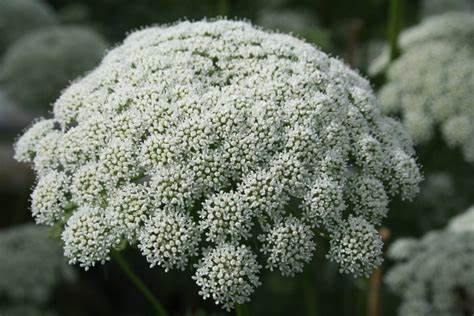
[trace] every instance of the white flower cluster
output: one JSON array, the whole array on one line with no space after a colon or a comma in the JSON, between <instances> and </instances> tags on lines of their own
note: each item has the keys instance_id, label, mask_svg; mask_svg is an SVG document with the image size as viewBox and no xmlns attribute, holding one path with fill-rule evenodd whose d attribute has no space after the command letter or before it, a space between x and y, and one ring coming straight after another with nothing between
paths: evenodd
<instances>
[{"instance_id":1,"label":"white flower cluster","mask_svg":"<svg viewBox=\"0 0 474 316\"><path fill-rule=\"evenodd\" d=\"M404 32L401 38L402 54L387 70L387 83L381 90L379 95L383 110L387 113L401 115L404 124L416 142L422 144L431 140L438 128L444 141L451 147L460 147L466 160L470 162L474 161L474 107L472 101L472 92L474 88L474 66L472 62L474 55L474 15L465 13L451 13L445 15L428 19L420 25Z\"/></svg>"},{"instance_id":2,"label":"white flower cluster","mask_svg":"<svg viewBox=\"0 0 474 316\"><path fill-rule=\"evenodd\" d=\"M110 259L110 251L120 243L120 232L102 209L94 207L82 206L74 212L67 222L62 233L62 239L64 242L64 255L70 259L69 262L73 264L78 263L87 270L98 262L103 263Z\"/></svg>"},{"instance_id":3,"label":"white flower cluster","mask_svg":"<svg viewBox=\"0 0 474 316\"><path fill-rule=\"evenodd\" d=\"M402 32L399 37L399 45L402 52L414 50L421 46L435 42L449 42L444 44L447 46L455 46L458 48L468 47L472 48L472 40L474 36L474 28L473 15L469 13L457 12L449 12L424 19L421 23L413 27L407 29ZM381 72L386 71L390 61L390 56L389 49L386 45L383 50L372 62L369 67L369 74L376 75Z\"/></svg>"},{"instance_id":4,"label":"white flower cluster","mask_svg":"<svg viewBox=\"0 0 474 316\"><path fill-rule=\"evenodd\" d=\"M350 217L346 222L343 229L339 230L333 237L330 242L330 247L328 255L329 258L339 263L340 267L340 272L353 274L357 276L369 276L373 269L382 264L382 258L383 242L381 237L371 223L360 217Z\"/></svg>"},{"instance_id":5,"label":"white flower cluster","mask_svg":"<svg viewBox=\"0 0 474 316\"><path fill-rule=\"evenodd\" d=\"M58 20L54 13L54 11L46 2L38 0L2 0L0 3L0 54L3 54L9 45L10 45L18 39L28 33L39 28L46 27L57 24Z\"/></svg>"},{"instance_id":6,"label":"white flower cluster","mask_svg":"<svg viewBox=\"0 0 474 316\"><path fill-rule=\"evenodd\" d=\"M474 206L472 206L462 214L457 216L450 220L449 224L448 225L448 230L455 232L474 231Z\"/></svg>"},{"instance_id":7,"label":"white flower cluster","mask_svg":"<svg viewBox=\"0 0 474 316\"><path fill-rule=\"evenodd\" d=\"M184 270L189 258L197 253L197 249L199 238L199 230L189 216L178 211L170 212L159 212L147 221L139 237L139 247L142 253L150 263L151 267L158 265L162 266L167 271L175 267Z\"/></svg>"},{"instance_id":8,"label":"white flower cluster","mask_svg":"<svg viewBox=\"0 0 474 316\"><path fill-rule=\"evenodd\" d=\"M260 285L258 274L261 267L258 263L256 255L245 245L238 246L224 243L209 251L204 256L196 266L197 270L193 277L200 288L199 294L205 298L212 297L215 302L228 310L236 304L242 304L248 301L255 288Z\"/></svg>"},{"instance_id":9,"label":"white flower cluster","mask_svg":"<svg viewBox=\"0 0 474 316\"><path fill-rule=\"evenodd\" d=\"M418 245L418 240L414 238L399 238L391 244L387 252L387 257L388 257L394 260L404 260L409 259L412 254L415 253Z\"/></svg>"},{"instance_id":10,"label":"white flower cluster","mask_svg":"<svg viewBox=\"0 0 474 316\"><path fill-rule=\"evenodd\" d=\"M473 207L466 214L462 214L455 218L447 228L443 230L430 232L420 239L408 238L397 240L389 249L388 256L399 262L386 275L386 281L391 288L403 298L399 311L399 315L434 316L448 315L457 316L472 314L473 310L472 300L474 296L474 234Z\"/></svg>"},{"instance_id":11,"label":"white flower cluster","mask_svg":"<svg viewBox=\"0 0 474 316\"><path fill-rule=\"evenodd\" d=\"M462 46L466 45L472 47L472 39L474 35L474 23L472 13L464 12L449 12L424 19L420 24L404 31L400 36L400 45L402 50L407 50L418 45L423 45L431 41L449 41L451 45Z\"/></svg>"},{"instance_id":12,"label":"white flower cluster","mask_svg":"<svg viewBox=\"0 0 474 316\"><path fill-rule=\"evenodd\" d=\"M315 250L315 243L313 240L313 233L310 227L304 224L300 221L292 217L288 217L284 222L275 225L268 233L265 237L265 240L262 252L268 256L267 267L271 270L278 268L283 276L292 276L303 271L304 265L310 261Z\"/></svg>"},{"instance_id":13,"label":"white flower cluster","mask_svg":"<svg viewBox=\"0 0 474 316\"><path fill-rule=\"evenodd\" d=\"M104 55L108 44L98 33L86 27L78 26L54 26L40 28L25 35L9 46L0 60L0 82L8 97L16 104L27 110L42 113L56 100L57 96L68 84L71 80L96 66ZM54 63L56 67L50 67Z\"/></svg>"},{"instance_id":14,"label":"white flower cluster","mask_svg":"<svg viewBox=\"0 0 474 316\"><path fill-rule=\"evenodd\" d=\"M51 299L54 289L62 282L74 279L75 274L71 267L68 266L62 255L59 243L49 237L47 228L28 224L0 230L0 254L2 258L0 261L0 301L10 305L23 304L28 303L37 306L41 306L46 303ZM0 303L0 311L2 308L2 303Z\"/></svg>"},{"instance_id":15,"label":"white flower cluster","mask_svg":"<svg viewBox=\"0 0 474 316\"><path fill-rule=\"evenodd\" d=\"M33 214L39 223L49 224L66 221L62 236L69 261L87 268L109 259L111 252L125 241L139 249L152 266L160 266L165 269L192 267L192 260L200 258L195 278L204 297L211 297L228 308L247 300L257 285L260 266L277 269L287 276L299 272L311 259L316 246L313 236L316 230L332 239L331 259L341 263L343 271L365 276L380 260L381 241L374 227L386 216L388 199L396 194L409 199L416 195L421 177L414 157L411 141L399 122L383 116L368 82L337 59L331 58L311 45L288 35L265 32L244 22L216 20L149 28L131 34L122 45L110 51L98 68L66 89L54 105L54 118L37 122L16 144L16 158L21 161L32 162L39 178L33 197ZM257 263L257 251L267 263Z\"/></svg>"}]
</instances>

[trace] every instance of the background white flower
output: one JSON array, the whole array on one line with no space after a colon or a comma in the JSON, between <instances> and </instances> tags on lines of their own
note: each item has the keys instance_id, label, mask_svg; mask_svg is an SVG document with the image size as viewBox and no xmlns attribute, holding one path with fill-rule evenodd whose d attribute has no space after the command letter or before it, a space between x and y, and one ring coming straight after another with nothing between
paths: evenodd
<instances>
[{"instance_id":1,"label":"background white flower","mask_svg":"<svg viewBox=\"0 0 474 316\"><path fill-rule=\"evenodd\" d=\"M52 8L44 2L35 0L2 0L0 3L0 54L3 54L7 47L19 38L27 33L42 27L52 26L58 23L58 21Z\"/></svg>"},{"instance_id":2,"label":"background white flower","mask_svg":"<svg viewBox=\"0 0 474 316\"><path fill-rule=\"evenodd\" d=\"M473 231L474 229L474 206L473 206L460 215L457 216L450 220L449 225L448 223L447 229L454 232Z\"/></svg>"},{"instance_id":3,"label":"background white flower","mask_svg":"<svg viewBox=\"0 0 474 316\"><path fill-rule=\"evenodd\" d=\"M452 12L428 18L419 25L404 31L400 37L401 56L395 60L392 64L388 65L388 52L383 53L372 65L371 72L376 73L386 68L387 83L383 86L379 93L380 100L384 113L401 116L403 122L417 144L426 144L436 135L440 134L447 145L451 147L460 147L466 161L470 162L474 161L474 107L472 101L472 91L474 87L474 65L472 61L474 57L474 15L469 13L460 13Z\"/></svg>"},{"instance_id":4,"label":"background white flower","mask_svg":"<svg viewBox=\"0 0 474 316\"><path fill-rule=\"evenodd\" d=\"M52 26L36 29L28 33L10 45L0 60L0 82L7 96L16 104L36 113L43 113L57 97L61 90L65 88L71 80L96 66L106 51L107 43L98 33L89 28L77 26ZM40 1L36 1L39 7ZM35 13L40 14L41 10Z\"/></svg>"},{"instance_id":5,"label":"background white flower","mask_svg":"<svg viewBox=\"0 0 474 316\"><path fill-rule=\"evenodd\" d=\"M10 228L0 230L0 255L2 258L0 261L0 295L13 305L28 304L41 306L53 297L54 291L61 282L68 281L72 281L76 276L75 271L67 264L62 255L61 250L60 243L49 236L47 228L29 224L25 224Z\"/></svg>"},{"instance_id":6,"label":"background white flower","mask_svg":"<svg viewBox=\"0 0 474 316\"><path fill-rule=\"evenodd\" d=\"M396 241L389 249L388 254L392 259L397 261L394 267L390 269L386 277L386 282L402 299L402 303L399 309L399 315L435 316L442 315L464 315L473 309L472 302L474 291L474 233L473 208L471 207L468 211L452 219L451 223L443 230L429 232L420 239L404 238Z\"/></svg>"}]
</instances>

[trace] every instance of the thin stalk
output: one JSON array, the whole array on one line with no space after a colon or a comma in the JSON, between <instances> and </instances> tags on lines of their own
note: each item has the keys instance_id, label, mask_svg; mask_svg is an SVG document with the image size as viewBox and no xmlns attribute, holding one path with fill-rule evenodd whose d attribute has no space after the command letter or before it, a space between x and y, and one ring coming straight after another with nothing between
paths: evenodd
<instances>
[{"instance_id":1,"label":"thin stalk","mask_svg":"<svg viewBox=\"0 0 474 316\"><path fill-rule=\"evenodd\" d=\"M350 24L348 30L349 34L347 52L347 59L350 66L355 67L356 67L356 61L358 50L360 39L360 34L362 30L363 26L363 22L362 21L358 19L354 19Z\"/></svg>"},{"instance_id":2,"label":"thin stalk","mask_svg":"<svg viewBox=\"0 0 474 316\"><path fill-rule=\"evenodd\" d=\"M369 316L380 316L380 306L381 302L380 295L380 288L382 276L382 270L379 266L373 273L370 278L369 283L368 295L367 314Z\"/></svg>"},{"instance_id":3,"label":"thin stalk","mask_svg":"<svg viewBox=\"0 0 474 316\"><path fill-rule=\"evenodd\" d=\"M217 11L219 15L223 17L228 16L229 12L229 5L228 0L218 0L217 3Z\"/></svg>"},{"instance_id":4,"label":"thin stalk","mask_svg":"<svg viewBox=\"0 0 474 316\"><path fill-rule=\"evenodd\" d=\"M117 252L113 252L112 257L123 271L137 288L151 304L157 315L162 316L167 316L167 313L163 307L155 297L152 293L140 279L132 270L130 266L126 260Z\"/></svg>"},{"instance_id":5,"label":"thin stalk","mask_svg":"<svg viewBox=\"0 0 474 316\"><path fill-rule=\"evenodd\" d=\"M317 311L315 297L316 299L316 294L313 283L311 279L309 280L305 278L303 286L304 286L304 291L306 310L306 315L309 316L317 316Z\"/></svg>"},{"instance_id":6,"label":"thin stalk","mask_svg":"<svg viewBox=\"0 0 474 316\"><path fill-rule=\"evenodd\" d=\"M382 309L381 288L383 276L383 267L378 267L372 274L369 280L368 288L367 303L367 316L380 316ZM381 228L379 232L384 243L389 239L390 235L390 230L386 228Z\"/></svg>"},{"instance_id":7,"label":"thin stalk","mask_svg":"<svg viewBox=\"0 0 474 316\"><path fill-rule=\"evenodd\" d=\"M402 0L390 0L389 17L388 34L388 38L390 50L390 62L397 58L400 52L398 41L398 39L402 24Z\"/></svg>"},{"instance_id":8,"label":"thin stalk","mask_svg":"<svg viewBox=\"0 0 474 316\"><path fill-rule=\"evenodd\" d=\"M235 309L236 313L236 316L250 316L250 313L247 306L243 304L238 304L240 305L236 305Z\"/></svg>"}]
</instances>

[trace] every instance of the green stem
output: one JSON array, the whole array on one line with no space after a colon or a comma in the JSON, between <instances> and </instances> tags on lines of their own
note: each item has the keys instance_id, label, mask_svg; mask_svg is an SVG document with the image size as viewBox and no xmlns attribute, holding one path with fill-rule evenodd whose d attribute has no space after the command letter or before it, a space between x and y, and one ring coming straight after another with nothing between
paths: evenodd
<instances>
[{"instance_id":1,"label":"green stem","mask_svg":"<svg viewBox=\"0 0 474 316\"><path fill-rule=\"evenodd\" d=\"M236 316L249 316L250 314L250 313L247 306L243 304L239 304L238 306L237 304L235 308L236 312Z\"/></svg>"},{"instance_id":2,"label":"green stem","mask_svg":"<svg viewBox=\"0 0 474 316\"><path fill-rule=\"evenodd\" d=\"M390 0L389 22L388 29L388 35L390 51L390 62L397 58L400 52L398 43L398 39L402 24L402 0Z\"/></svg>"},{"instance_id":3,"label":"green stem","mask_svg":"<svg viewBox=\"0 0 474 316\"><path fill-rule=\"evenodd\" d=\"M303 282L304 282L303 287L304 285L304 292L306 307L306 315L309 316L316 316L317 314L316 302L315 301L316 293L313 285L313 281L314 280L305 278Z\"/></svg>"},{"instance_id":4,"label":"green stem","mask_svg":"<svg viewBox=\"0 0 474 316\"><path fill-rule=\"evenodd\" d=\"M217 3L217 11L220 16L224 17L228 15L229 13L229 5L228 0L218 0Z\"/></svg>"},{"instance_id":5,"label":"green stem","mask_svg":"<svg viewBox=\"0 0 474 316\"><path fill-rule=\"evenodd\" d=\"M167 316L168 314L152 293L140 279L132 270L130 266L124 258L117 252L112 252L112 258L116 261L119 266L137 288L151 304L156 312L156 315L163 316Z\"/></svg>"}]
</instances>

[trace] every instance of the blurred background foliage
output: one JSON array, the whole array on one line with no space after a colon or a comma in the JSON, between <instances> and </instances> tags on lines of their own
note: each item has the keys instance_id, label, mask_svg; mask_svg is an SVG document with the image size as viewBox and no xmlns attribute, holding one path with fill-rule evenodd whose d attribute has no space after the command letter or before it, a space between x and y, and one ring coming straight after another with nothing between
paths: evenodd
<instances>
[{"instance_id":1,"label":"blurred background foliage","mask_svg":"<svg viewBox=\"0 0 474 316\"><path fill-rule=\"evenodd\" d=\"M265 28L290 33L313 43L332 55L339 56L368 77L368 67L387 45L389 0L114 0L0 0L0 201L2 208L0 215L0 245L10 231L32 221L29 212L29 195L33 177L27 166L14 163L12 146L16 137L38 114L47 116L56 97L74 79L97 65L107 49L124 39L128 32L155 24L172 23L177 20L211 18L221 16L248 20ZM319 255L306 268L304 273L293 278L285 278L275 273L267 273L264 285L257 290L249 307L252 315L397 315L398 299L376 279L356 279L340 275L335 267ZM390 232L387 243L401 236L419 237L429 230L443 227L451 216L473 204L474 200L473 192L474 166L464 161L459 150L448 148L437 134L429 143L417 147L419 160L426 178L419 197L412 203L393 201L386 225ZM113 262L88 272L76 270L77 278L58 284L40 310L23 302L15 305L4 292L0 292L0 310L6 315L152 315L148 305ZM145 261L135 253L126 253L132 266L164 304L171 315L226 315L219 308L199 298L195 284L181 272L164 272L158 269L149 269ZM417 24L425 17L451 11L473 11L473 0L400 0L401 23L404 28ZM368 314L370 291L376 284L381 286L379 302L381 310L379 314ZM384 76L373 77L374 88L379 88L384 82ZM20 253L22 246L12 242L10 253ZM6 251L0 251L0 262L11 259ZM35 256L51 257L47 251L42 254L39 248ZM5 271L0 263L0 280ZM386 261L383 268L389 267L392 262Z\"/></svg>"}]
</instances>

